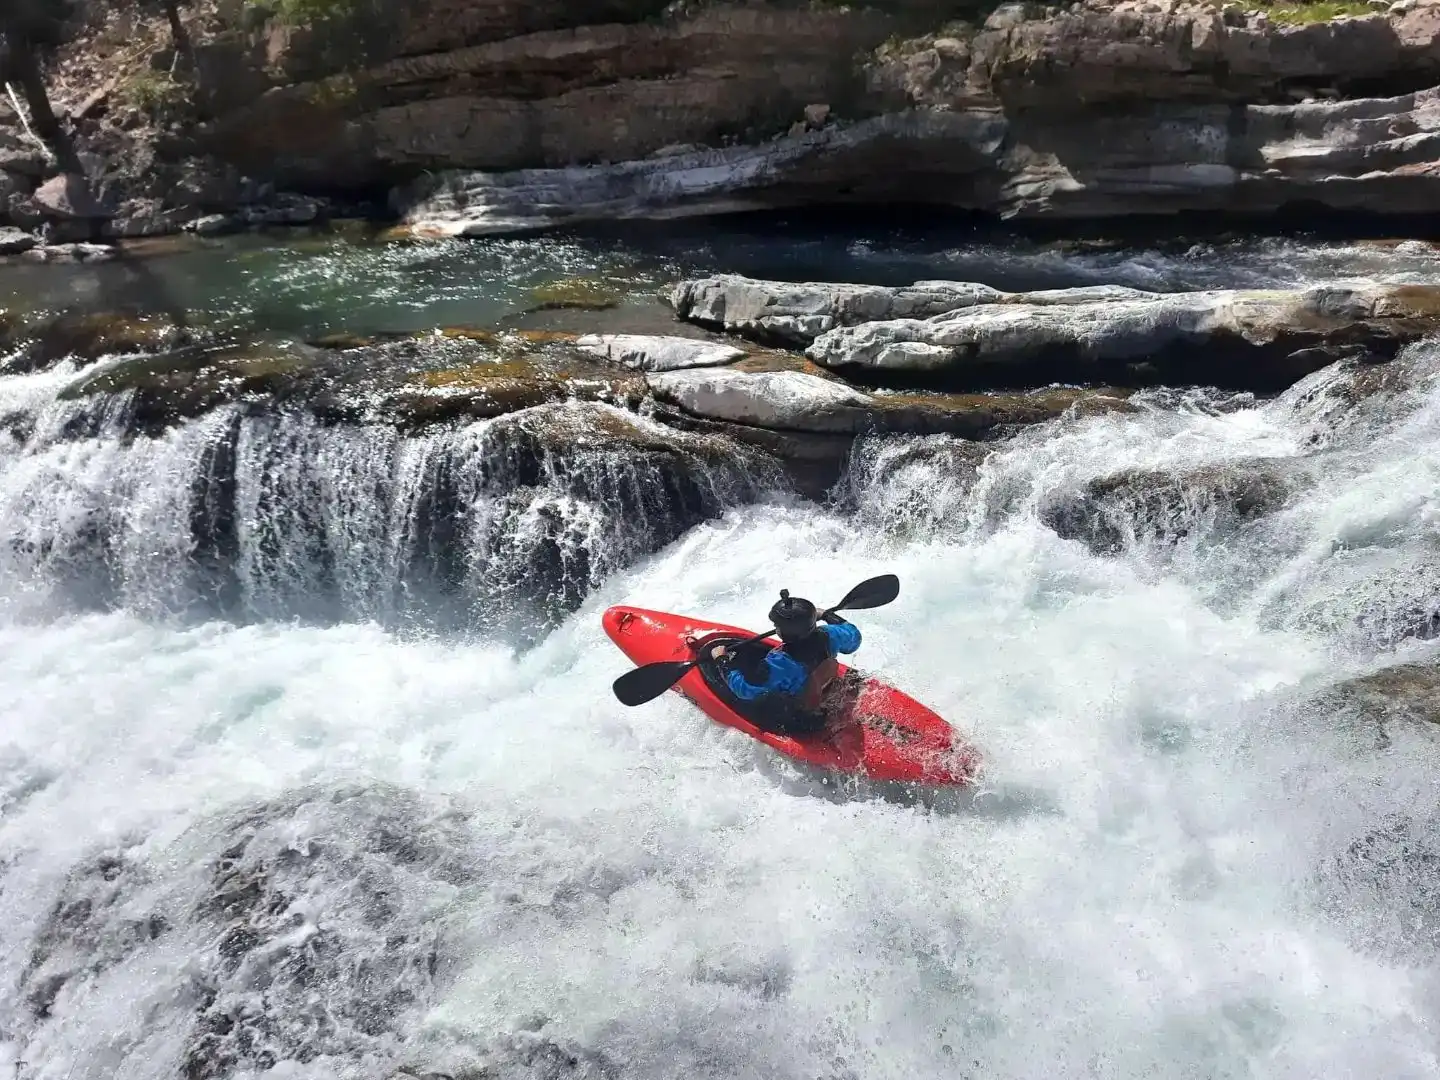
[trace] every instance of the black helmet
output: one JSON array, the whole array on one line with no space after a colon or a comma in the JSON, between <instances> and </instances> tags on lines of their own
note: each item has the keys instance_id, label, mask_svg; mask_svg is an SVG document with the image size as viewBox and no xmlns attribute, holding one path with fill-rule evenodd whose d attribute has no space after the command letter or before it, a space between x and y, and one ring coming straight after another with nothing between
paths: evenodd
<instances>
[{"instance_id":1,"label":"black helmet","mask_svg":"<svg viewBox=\"0 0 1440 1080\"><path fill-rule=\"evenodd\" d=\"M770 610L769 619L783 641L788 642L803 638L815 628L817 617L817 609L813 603L803 598L792 598L787 589L780 592L781 599Z\"/></svg>"}]
</instances>

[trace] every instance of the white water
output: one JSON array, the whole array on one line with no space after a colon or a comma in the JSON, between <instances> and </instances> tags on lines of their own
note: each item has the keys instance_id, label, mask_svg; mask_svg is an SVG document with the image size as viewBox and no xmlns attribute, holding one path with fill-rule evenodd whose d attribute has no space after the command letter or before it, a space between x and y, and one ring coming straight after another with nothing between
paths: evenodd
<instances>
[{"instance_id":1,"label":"white water","mask_svg":"<svg viewBox=\"0 0 1440 1080\"><path fill-rule=\"evenodd\" d=\"M22 1057L32 1078L174 1077L186 1035L197 956L215 945L191 911L220 845L207 834L209 817L312 784L391 784L420 796L423 817L459 801L465 816L450 849L463 874L397 869L396 927L427 926L441 959L438 996L403 1019L410 1041L353 1036L354 1053L276 1065L269 1077L382 1077L399 1064L452 1071L485 1059L504 1077L1011 1078L1064 1077L1440 1077L1440 955L1421 927L1434 897L1333 860L1395 814L1433 851L1439 743L1429 728L1391 728L1388 743L1305 704L1304 689L1387 661L1386 646L1306 615L1345 575L1434 542L1440 499L1440 391L1431 383L1319 452L1320 484L1241 532L1100 559L1039 523L1046 495L1116 470L1302 455L1316 426L1297 392L1274 404L1217 415L1190 409L1084 420L1030 433L986 462L973 495L921 471L872 482L863 523L904 489L927 498L931 523L884 535L847 517L782 504L736 510L605 583L580 612L521 658L494 647L395 636L368 625L169 625L126 614L51 613L0 623L0 1068ZM626 710L607 691L625 663L597 626L604 605L625 601L756 625L781 585L821 602L884 570L901 575L901 600L862 617L862 663L938 709L984 750L989 793L954 814L816 795L752 742L708 723L676 698ZM106 927L156 907L177 930L92 973L83 954L43 1023L16 996L41 924L74 865L101 847L124 848L148 876ZM328 878L303 900L303 926L359 935L359 897ZM351 845L315 808L278 817L276 846ZM278 1009L262 981L234 981L236 1000ZM10 462L0 491L21 481Z\"/></svg>"}]
</instances>

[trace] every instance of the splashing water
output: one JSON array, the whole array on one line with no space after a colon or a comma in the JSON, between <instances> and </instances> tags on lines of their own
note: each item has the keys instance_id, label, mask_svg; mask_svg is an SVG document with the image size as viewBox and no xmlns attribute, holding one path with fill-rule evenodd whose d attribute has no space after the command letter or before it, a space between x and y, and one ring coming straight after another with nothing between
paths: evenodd
<instances>
[{"instance_id":1,"label":"splashing water","mask_svg":"<svg viewBox=\"0 0 1440 1080\"><path fill-rule=\"evenodd\" d=\"M38 1078L364 1077L488 1068L502 1077L1191 1077L1440 1076L1434 886L1436 734L1425 726L1392 727L1386 740L1313 702L1314 689L1389 661L1434 655L1405 614L1423 599L1440 498L1440 397L1430 346L1406 354L1409 376L1336 419L1332 403L1354 373L1331 369L1265 404L1150 395L1136 414L1064 419L982 453L943 438L862 445L846 500L829 509L717 497L650 555L602 515L624 483L586 500L554 462L529 482L506 530L486 532L511 488L487 495L476 464L493 424L425 440L221 412L154 440L49 438L44 418L0 460L7 612L0 622L0 896L0 1045ZM987 756L985 789L957 814L800 794L772 754L670 697L630 711L607 692L625 662L598 630L604 605L627 602L757 626L780 586L823 603L880 571L901 575L901 600L863 616L861 663L948 716ZM524 522L555 505L577 547L612 559L578 576L583 605L527 652L457 634L398 635L379 618L406 581L423 481L441 462L464 481L470 596L502 594L527 560ZM230 575L248 621L158 621L226 577L196 557L197 484L222 444L234 458ZM1047 525L1054 504L1123 471L1179 476L1180 499L1105 503L1124 528L1107 556ZM1294 470L1270 512L1237 520L1202 479L1260 458ZM5 393L46 409L46 376L7 381ZM97 611L85 594L100 564L109 611Z\"/></svg>"}]
</instances>

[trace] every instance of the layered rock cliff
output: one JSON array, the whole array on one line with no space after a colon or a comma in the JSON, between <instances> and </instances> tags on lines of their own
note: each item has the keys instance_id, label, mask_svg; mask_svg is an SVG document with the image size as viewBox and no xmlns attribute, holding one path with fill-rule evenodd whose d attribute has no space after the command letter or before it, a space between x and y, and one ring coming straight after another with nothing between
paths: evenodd
<instances>
[{"instance_id":1,"label":"layered rock cliff","mask_svg":"<svg viewBox=\"0 0 1440 1080\"><path fill-rule=\"evenodd\" d=\"M121 234L166 231L218 212L202 229L307 221L324 212L324 199L382 199L420 231L479 233L623 216L659 216L821 203L914 203L1028 218L1081 218L1216 210L1266 212L1292 205L1389 213L1422 213L1435 204L1440 140L1440 2L1401 0L1381 10L1351 2L1242 9L1231 4L1094 0L1065 9L1010 3L990 11L950 0L894 0L872 4L623 0L522 4L504 0L334 0L276 5L201 5L188 16L195 52L178 64L160 31L98 7L56 70L56 96L82 137ZM1 164L11 217L26 226L43 165L14 133ZM276 191L322 197L274 205Z\"/></svg>"}]
</instances>

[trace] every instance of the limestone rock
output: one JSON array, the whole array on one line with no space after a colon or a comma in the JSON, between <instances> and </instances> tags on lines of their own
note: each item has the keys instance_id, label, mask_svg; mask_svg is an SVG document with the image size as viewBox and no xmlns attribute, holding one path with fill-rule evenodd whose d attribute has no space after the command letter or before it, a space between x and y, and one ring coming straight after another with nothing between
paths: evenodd
<instances>
[{"instance_id":1,"label":"limestone rock","mask_svg":"<svg viewBox=\"0 0 1440 1080\"><path fill-rule=\"evenodd\" d=\"M729 364L745 356L745 350L730 345L686 338L648 335L614 334L594 334L580 337L575 344L582 351L613 363L648 372L658 372L697 367L713 367Z\"/></svg>"},{"instance_id":2,"label":"limestone rock","mask_svg":"<svg viewBox=\"0 0 1440 1080\"><path fill-rule=\"evenodd\" d=\"M775 429L821 432L852 432L864 426L870 411L871 399L864 394L834 382L795 371L751 373L723 370L675 371L648 376L647 381L652 391L688 412L704 418Z\"/></svg>"},{"instance_id":3,"label":"limestone rock","mask_svg":"<svg viewBox=\"0 0 1440 1080\"><path fill-rule=\"evenodd\" d=\"M1092 379L1130 384L1159 380L1276 391L1331 363L1359 353L1378 359L1391 359L1403 343L1421 338L1440 326L1440 288L1429 286L1389 286L1360 281L1331 283L1298 290L1229 290L1167 294L1141 294L1075 303L1035 302L1023 295L926 319L890 320L837 328L819 336L806 352L817 363L830 368L927 376L953 389L1040 380L1048 373L1070 381Z\"/></svg>"},{"instance_id":4,"label":"limestone rock","mask_svg":"<svg viewBox=\"0 0 1440 1080\"><path fill-rule=\"evenodd\" d=\"M765 282L734 275L720 275L680 283L667 292L666 300L681 319L763 341L771 340L801 346L835 327L893 318L920 318L1001 299L1003 294L988 286L968 283L922 282L903 288L841 284Z\"/></svg>"}]
</instances>

